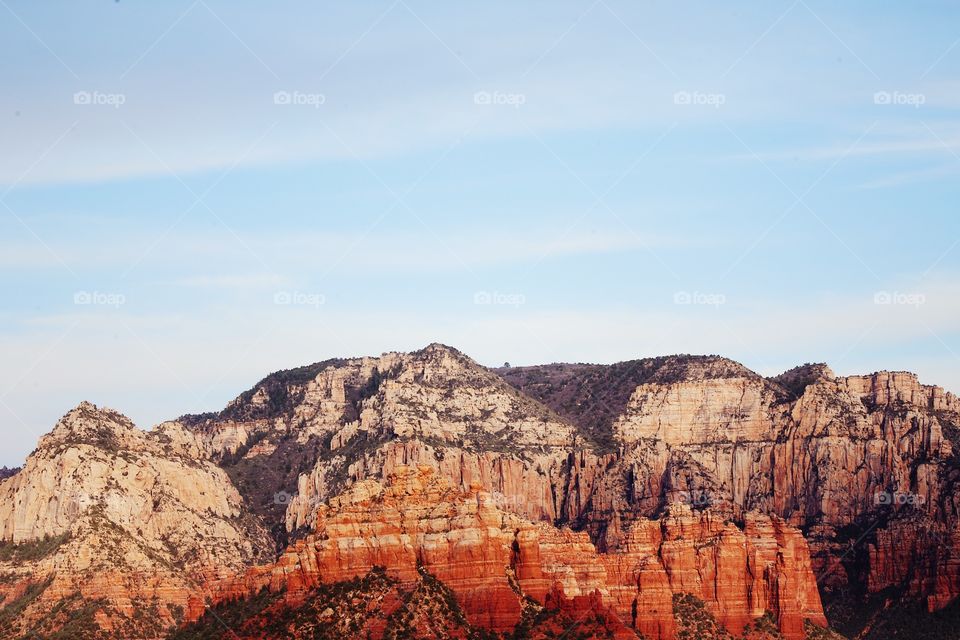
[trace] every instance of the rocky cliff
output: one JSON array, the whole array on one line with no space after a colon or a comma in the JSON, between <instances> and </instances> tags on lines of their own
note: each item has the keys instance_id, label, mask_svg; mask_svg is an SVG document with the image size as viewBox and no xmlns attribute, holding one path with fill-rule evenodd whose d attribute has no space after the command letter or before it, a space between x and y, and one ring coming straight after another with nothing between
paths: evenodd
<instances>
[{"instance_id":1,"label":"rocky cliff","mask_svg":"<svg viewBox=\"0 0 960 640\"><path fill-rule=\"evenodd\" d=\"M508 510L533 520L563 524L585 531L601 551L618 550L631 523L662 514L670 503L685 502L697 510L707 508L742 524L750 510L775 515L802 529L811 546L814 569L829 601L839 594L869 595L894 588L936 610L958 595L958 565L950 532L956 528L954 442L957 438L957 398L939 388L921 385L913 374L887 372L838 379L825 365L804 365L769 380L723 357L673 356L605 365L553 365L495 370L519 395L454 349L433 345L419 352L320 364L303 379L303 369L269 378L232 404L226 417L208 419L209 428L257 432L266 415L282 428L268 427L266 433L314 443L316 455L271 496L284 534L309 531L312 509L346 485L365 478L381 478L399 465L432 465L462 488L480 483ZM246 453L241 467L263 463L273 469L278 452L269 434ZM520 434L540 422L539 440L519 438L509 416L522 416ZM901 531L924 531L913 540Z\"/></svg>"},{"instance_id":2,"label":"rocky cliff","mask_svg":"<svg viewBox=\"0 0 960 640\"><path fill-rule=\"evenodd\" d=\"M272 525L280 549L292 532L309 530L316 506L358 480L383 477L398 465L432 464L462 489L478 482L497 494L506 509L536 520L555 521L563 509L562 481L570 453L587 445L575 426L454 349L436 343L411 354L389 353L377 358L328 361L267 377L216 416L186 416L179 422L200 436L209 455L227 470L256 512Z\"/></svg>"},{"instance_id":3,"label":"rocky cliff","mask_svg":"<svg viewBox=\"0 0 960 640\"><path fill-rule=\"evenodd\" d=\"M190 599L202 592L202 574L240 571L257 560L268 534L244 510L242 499L223 470L202 458L194 435L170 424L148 433L137 429L125 416L85 402L65 415L27 460L22 471L0 483L0 594L6 607L0 611L5 637L44 636L60 630L68 622L87 631L103 627L128 637L152 637L182 621Z\"/></svg>"},{"instance_id":4,"label":"rocky cliff","mask_svg":"<svg viewBox=\"0 0 960 640\"><path fill-rule=\"evenodd\" d=\"M806 365L769 379L718 356L672 356L607 365L573 364L487 370L451 347L435 344L416 352L331 360L269 375L218 413L182 417L144 433L117 413L83 404L63 418L20 470L0 484L0 627L8 634L45 633L76 621L126 637L143 637L202 614L207 596L227 605L242 594L259 603L257 587L267 587L265 599L303 623L306 603L340 602L341 584L367 579L371 602L398 602L410 596L449 622L450 637L543 623L542 631L583 615L599 624L589 633L633 633L668 638L710 628L739 637L747 624L758 639L771 632L798 639L822 623L821 595L833 622L854 635L893 625L886 611L948 611L960 594L959 404L956 397L903 372L837 378L825 365ZM377 634L398 627L398 619L376 623Z\"/></svg>"},{"instance_id":5,"label":"rocky cliff","mask_svg":"<svg viewBox=\"0 0 960 640\"><path fill-rule=\"evenodd\" d=\"M958 594L957 497L958 464L953 450L958 442L958 398L938 387L921 385L913 373L881 372L865 376L837 377L824 365L808 365L767 380L736 364L718 357L678 357L610 367L612 406L598 425L594 405L608 403L596 381L601 376L596 366L556 365L501 371L507 380L551 406L573 423L594 420L594 430L609 431L618 452L606 456L584 452L566 493L577 498L562 515L575 526L587 530L602 549L618 549L625 540L625 527L638 518L659 514L668 503L679 500L738 518L751 509L775 515L801 528L810 543L815 571L826 596L855 593L860 597L891 591L902 594L892 601L920 600L932 611L954 600ZM628 398L616 391L626 378L632 390Z\"/></svg>"},{"instance_id":6,"label":"rocky cliff","mask_svg":"<svg viewBox=\"0 0 960 640\"><path fill-rule=\"evenodd\" d=\"M586 534L537 523L500 509L493 497L478 485L462 491L428 465L420 468L398 467L383 484L370 479L356 483L347 492L316 508L314 532L290 547L273 566L253 568L242 580L220 584L220 600L256 594L265 588L283 595L288 602L301 603L321 584L343 582L364 576L379 566L398 582L412 584L423 574L432 575L451 590L470 627L512 633L529 608L553 607L600 619L612 638L636 638L636 631L653 640L671 640L677 636L672 602L676 593L696 597L728 631L738 637L757 619L771 613L784 639L805 639L805 621L826 625L805 543L801 533L778 519L751 513L743 530L708 511L696 513L682 504L671 508L662 520L640 520L632 526L623 549L613 554L599 554Z\"/></svg>"}]
</instances>

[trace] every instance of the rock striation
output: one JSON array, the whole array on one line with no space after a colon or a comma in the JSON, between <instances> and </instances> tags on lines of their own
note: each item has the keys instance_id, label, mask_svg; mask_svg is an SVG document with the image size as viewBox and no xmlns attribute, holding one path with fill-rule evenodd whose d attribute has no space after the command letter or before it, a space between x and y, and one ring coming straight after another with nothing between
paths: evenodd
<instances>
[{"instance_id":1,"label":"rock striation","mask_svg":"<svg viewBox=\"0 0 960 640\"><path fill-rule=\"evenodd\" d=\"M896 371L838 378L826 365L806 365L767 379L734 362L715 356L672 356L608 365L551 365L487 371L452 348L434 344L418 352L327 362L267 378L197 430L214 450L227 434L244 433L241 465L274 468L291 459L286 442L314 448L290 476L259 499L273 509L262 512L285 542L310 530L315 507L358 480L382 478L401 465L431 465L463 490L480 483L506 510L532 520L564 524L586 532L600 551L616 550L626 542L626 532L637 519L659 517L673 503L682 502L744 524L747 512L758 511L784 520L806 532L815 571L827 595L866 584L869 594L896 587L935 610L960 595L960 551L950 538L958 525L954 447L960 440L957 398L940 388L920 384L915 375ZM907 542L894 549L889 541L893 535ZM865 533L855 554L848 548ZM241 486L250 503L258 499ZM933 532L912 536L907 531Z\"/></svg>"},{"instance_id":2,"label":"rock striation","mask_svg":"<svg viewBox=\"0 0 960 640\"><path fill-rule=\"evenodd\" d=\"M168 425L149 433L140 430L119 413L84 402L64 416L49 435L44 436L20 473L0 482L0 595L9 601L42 584L43 588L27 603L9 631L34 634L58 628L65 617L89 602L90 625L150 636L181 621L189 600L203 589L192 576L208 571L239 572L259 558L256 552L268 534L244 512L242 498L221 468L197 456L196 438L190 432Z\"/></svg>"},{"instance_id":3,"label":"rock striation","mask_svg":"<svg viewBox=\"0 0 960 640\"><path fill-rule=\"evenodd\" d=\"M118 413L83 403L64 417L17 473L0 475L0 625L0 635L46 634L80 617L118 637L154 637L178 622L203 615L207 596L225 602L265 587L286 601L387 566L391 582L376 587L383 602L395 602L416 581L430 612L451 593L463 611L463 622L445 605L454 638L472 629L511 630L541 609L594 619L605 634L641 633L648 638L672 638L699 626L677 619L677 609L703 614L738 638L746 625L772 626L786 638L801 638L838 601L849 610L878 597L885 611L908 605L935 612L953 605L960 595L960 403L955 396L901 371L838 378L826 365L805 365L768 379L719 356L671 356L604 365L570 364L488 370L451 347L435 344L415 352L326 361L269 375L218 413L182 417L143 432ZM372 626L379 634L397 621Z\"/></svg>"},{"instance_id":4,"label":"rock striation","mask_svg":"<svg viewBox=\"0 0 960 640\"><path fill-rule=\"evenodd\" d=\"M235 479L254 510L270 522L282 521L285 534L310 529L315 507L358 480L382 478L398 465L430 464L463 490L479 482L495 493L504 508L535 520L556 521L563 509L562 481L570 452L585 446L585 439L573 425L537 401L517 391L496 374L480 366L455 349L435 343L413 354L389 353L377 358L328 361L268 377L216 416L187 416L179 420L202 440L211 458L220 462Z\"/></svg>"},{"instance_id":5,"label":"rock striation","mask_svg":"<svg viewBox=\"0 0 960 640\"><path fill-rule=\"evenodd\" d=\"M805 639L804 621L826 625L804 539L800 532L778 519L752 513L744 530L708 511L694 513L688 506L676 505L660 520L640 520L630 529L625 548L613 554L599 554L585 533L558 528L501 510L489 493L477 485L463 492L430 467L397 467L384 484L374 480L359 481L343 494L317 507L313 532L290 547L273 566L253 568L243 579L220 584L220 599L259 592L264 586L296 602L321 584L362 577L376 567L384 567L388 575L405 582L415 582L419 573L426 571L451 589L472 626L499 632L512 632L522 617L526 600L605 619L614 638L636 638L634 630L653 640L671 640L676 637L672 600L674 593L696 595L729 631L739 636L749 623L771 611L784 638Z\"/></svg>"},{"instance_id":6,"label":"rock striation","mask_svg":"<svg viewBox=\"0 0 960 640\"><path fill-rule=\"evenodd\" d=\"M642 368L629 397L608 416L606 425L618 446L616 453L603 456L584 451L564 493L569 497L562 517L588 531L601 549L617 549L625 542L626 527L638 518L657 515L671 502L683 501L697 508L708 507L740 521L751 509L779 517L805 531L813 554L814 568L826 593L852 588L874 594L891 588L925 602L930 610L939 609L957 598L960 552L953 534L958 528L958 467L954 451L960 440L957 397L938 387L922 385L914 374L883 371L865 376L837 377L825 365L808 365L767 380L732 362L714 357L677 357L683 364L661 359ZM576 424L579 410L592 400L567 393L560 403L555 383L544 388L536 379L558 380L555 364L541 374L534 368L502 372L507 380L531 393ZM578 379L596 380L597 370L581 371L574 366L563 374L561 388L589 388Z\"/></svg>"}]
</instances>

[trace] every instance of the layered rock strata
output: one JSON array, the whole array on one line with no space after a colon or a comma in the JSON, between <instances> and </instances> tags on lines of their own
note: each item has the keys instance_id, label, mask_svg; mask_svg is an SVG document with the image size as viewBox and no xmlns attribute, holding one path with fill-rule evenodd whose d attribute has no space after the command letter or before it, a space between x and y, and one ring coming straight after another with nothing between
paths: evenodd
<instances>
[{"instance_id":1,"label":"layered rock strata","mask_svg":"<svg viewBox=\"0 0 960 640\"><path fill-rule=\"evenodd\" d=\"M676 592L698 596L729 631L739 636L747 624L771 611L785 639L803 639L805 620L825 624L805 541L797 530L778 519L751 513L743 530L708 511L696 513L683 504L672 507L661 521L641 520L631 528L622 551L600 555L586 534L533 522L500 509L489 493L476 486L463 492L429 466L396 468L386 483L364 480L317 509L315 531L290 547L273 566L254 568L241 580L220 584L220 598L227 599L257 592L265 586L296 601L321 584L364 576L375 567L384 567L388 575L412 583L423 570L451 588L471 625L499 632L512 631L521 618L525 598L615 620L615 637L632 638L634 630L651 639L671 640L676 636L671 599Z\"/></svg>"},{"instance_id":2,"label":"layered rock strata","mask_svg":"<svg viewBox=\"0 0 960 640\"><path fill-rule=\"evenodd\" d=\"M268 534L245 513L242 499L223 470L200 456L195 436L171 424L148 433L137 429L125 416L85 402L64 416L28 459L22 471L0 483L0 594L7 603L31 594L9 632L41 634L58 628L51 615L69 616L86 605L97 626L147 637L181 622L190 599L203 590L194 577L203 572L239 572L257 560Z\"/></svg>"}]
</instances>

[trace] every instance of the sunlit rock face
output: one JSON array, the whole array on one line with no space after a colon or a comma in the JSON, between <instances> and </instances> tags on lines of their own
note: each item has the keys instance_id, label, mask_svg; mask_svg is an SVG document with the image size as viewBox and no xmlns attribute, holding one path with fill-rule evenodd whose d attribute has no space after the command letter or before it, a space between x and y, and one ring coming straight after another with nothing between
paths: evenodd
<instances>
[{"instance_id":1,"label":"sunlit rock face","mask_svg":"<svg viewBox=\"0 0 960 640\"><path fill-rule=\"evenodd\" d=\"M119 413L84 402L63 417L28 459L22 471L0 483L0 533L10 561L0 561L0 572L5 576L0 593L10 599L19 598L33 584L47 587L25 607L13 628L53 629L90 601L98 603L91 613L102 627L150 634L180 622L191 597L203 591L204 575L237 572L261 558L257 551L267 545L268 533L245 512L242 498L223 470L203 457L195 435L169 424L148 432L140 430ZM149 618L137 616L148 609L156 614Z\"/></svg>"},{"instance_id":2,"label":"sunlit rock face","mask_svg":"<svg viewBox=\"0 0 960 640\"><path fill-rule=\"evenodd\" d=\"M565 517L586 529L601 548L616 549L623 543L626 529L635 518L659 514L669 502L682 501L742 520L751 509L779 517L804 530L813 554L813 566L826 589L847 584L865 585L873 594L894 586L927 603L930 609L940 608L960 594L957 577L960 554L956 541L960 473L953 451L960 439L958 398L938 387L920 384L915 375L903 372L881 372L865 376L837 377L825 365L806 365L766 380L735 363L716 357L672 357L615 365L604 371L589 365L554 365L502 371L506 379L571 420L610 434L617 452L600 457L584 451L570 486ZM606 377L615 403L600 425L589 401ZM863 551L850 560L849 542L862 536ZM583 399L562 390L574 388L589 391Z\"/></svg>"},{"instance_id":3,"label":"sunlit rock face","mask_svg":"<svg viewBox=\"0 0 960 640\"><path fill-rule=\"evenodd\" d=\"M675 609L691 606L739 637L746 625L769 620L787 638L802 638L806 622L824 623L821 597L855 585L868 594L895 593L932 611L949 605L960 593L960 468L953 455L960 438L957 397L901 371L839 378L825 365L806 365L768 379L717 356L673 356L606 365L557 365L489 370L445 345L433 344L417 352L327 361L269 375L218 413L183 417L143 432L118 413L85 403L65 415L18 472L0 479L0 596L19 605L11 629L55 630L76 613L120 637L155 637L203 613L207 597L220 602L265 587L293 595L386 565L399 586L424 579L424 567L456 595L467 627L510 631L535 606L589 615L609 634L642 633L649 638L671 638L685 629Z\"/></svg>"},{"instance_id":4,"label":"sunlit rock face","mask_svg":"<svg viewBox=\"0 0 960 640\"><path fill-rule=\"evenodd\" d=\"M614 630L628 638L631 628L653 639L670 640L676 636L672 599L674 594L691 594L701 599L725 628L739 635L745 626L771 611L784 638L805 639L804 622L809 620L826 625L805 540L799 531L776 518L750 512L743 529L708 511L694 512L686 505L672 505L661 519L635 521L621 550L608 554L598 553L586 534L535 522L500 509L493 497L478 485L462 491L431 467L397 467L383 483L371 479L358 482L343 494L316 508L313 532L290 547L273 566L253 568L244 578L223 582L219 598L228 599L257 593L265 586L297 602L318 585L358 578L378 567L402 581L415 581L420 571L427 571L451 588L471 625L499 632L511 632L521 620L526 597L543 604L560 599L569 607L590 606L592 614L608 617Z\"/></svg>"}]
</instances>

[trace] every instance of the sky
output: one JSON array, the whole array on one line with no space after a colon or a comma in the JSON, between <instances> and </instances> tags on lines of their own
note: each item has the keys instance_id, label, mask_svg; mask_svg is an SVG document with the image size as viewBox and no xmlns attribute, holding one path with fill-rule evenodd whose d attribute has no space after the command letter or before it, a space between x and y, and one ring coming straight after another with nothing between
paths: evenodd
<instances>
[{"instance_id":1,"label":"sky","mask_svg":"<svg viewBox=\"0 0 960 640\"><path fill-rule=\"evenodd\" d=\"M83 400L116 408L144 428L189 412L217 410L269 372L334 357L412 350L436 341L455 346L484 365L577 361L606 363L670 353L717 353L770 376L804 362L827 362L839 375L909 369L926 382L960 393L960 7L954 2L701 1L331 2L0 0L0 436L0 465L18 465L61 415Z\"/></svg>"}]
</instances>

